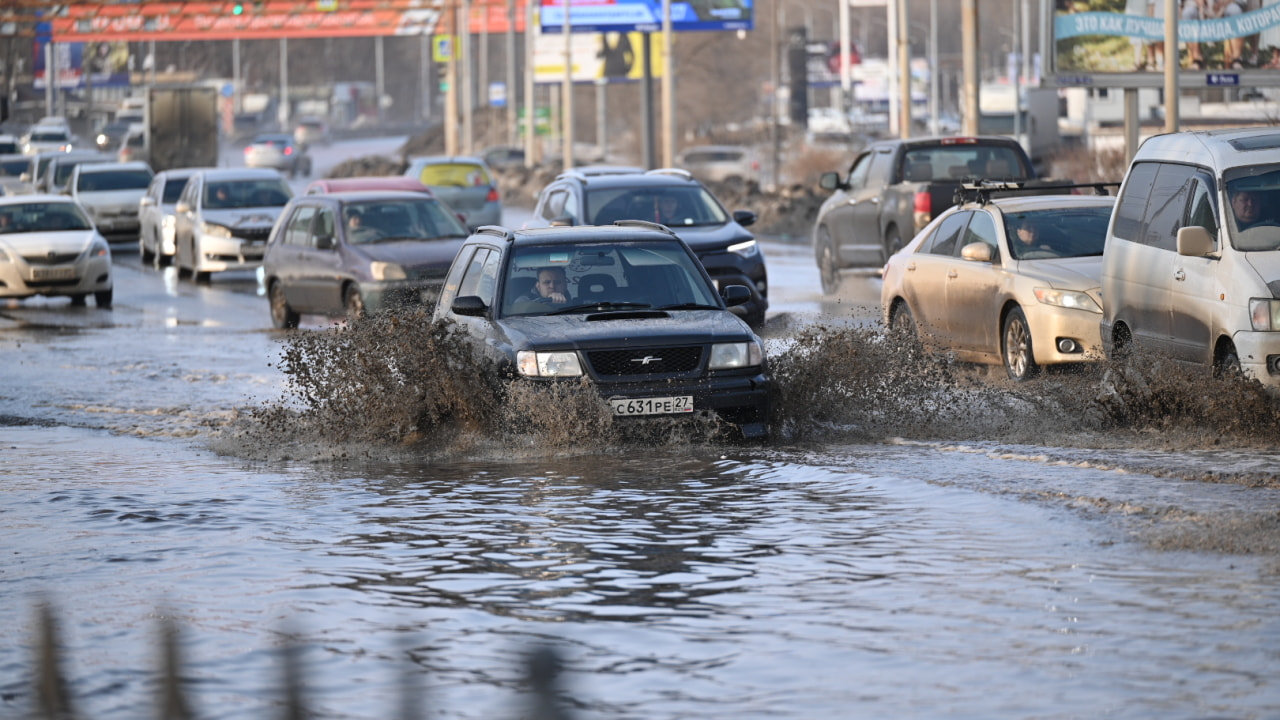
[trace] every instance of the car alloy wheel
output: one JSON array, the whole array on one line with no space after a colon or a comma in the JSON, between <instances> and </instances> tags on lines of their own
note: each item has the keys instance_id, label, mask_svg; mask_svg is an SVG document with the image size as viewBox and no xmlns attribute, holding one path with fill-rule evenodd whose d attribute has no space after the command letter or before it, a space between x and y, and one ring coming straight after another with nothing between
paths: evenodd
<instances>
[{"instance_id":1,"label":"car alloy wheel","mask_svg":"<svg viewBox=\"0 0 1280 720\"><path fill-rule=\"evenodd\" d=\"M299 315L288 303L281 285L278 281L273 281L270 286L268 294L272 321L274 327L278 329L292 329L298 327Z\"/></svg>"},{"instance_id":2,"label":"car alloy wheel","mask_svg":"<svg viewBox=\"0 0 1280 720\"><path fill-rule=\"evenodd\" d=\"M1034 360L1031 334L1023 311L1015 306L1006 317L1002 334L1003 342L1002 353L1007 374L1014 381L1023 381L1037 374L1038 367Z\"/></svg>"},{"instance_id":3,"label":"car alloy wheel","mask_svg":"<svg viewBox=\"0 0 1280 720\"><path fill-rule=\"evenodd\" d=\"M822 290L824 294L834 294L838 291L840 284L840 278L839 269L835 260L835 254L829 232L826 228L821 228L819 232L818 260Z\"/></svg>"}]
</instances>

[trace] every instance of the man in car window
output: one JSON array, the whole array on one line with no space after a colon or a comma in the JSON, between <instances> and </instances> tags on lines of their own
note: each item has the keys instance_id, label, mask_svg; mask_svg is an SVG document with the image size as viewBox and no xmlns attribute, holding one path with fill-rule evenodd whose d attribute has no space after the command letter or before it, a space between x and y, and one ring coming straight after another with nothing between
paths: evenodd
<instances>
[{"instance_id":1,"label":"man in car window","mask_svg":"<svg viewBox=\"0 0 1280 720\"><path fill-rule=\"evenodd\" d=\"M567 286L567 277L563 267L554 266L541 268L538 273L537 282L532 290L521 300L560 305L568 303L571 299Z\"/></svg>"},{"instance_id":2,"label":"man in car window","mask_svg":"<svg viewBox=\"0 0 1280 720\"><path fill-rule=\"evenodd\" d=\"M676 196L670 195L663 195L657 198L656 221L665 225L679 224L683 222L679 212L679 200Z\"/></svg>"},{"instance_id":3,"label":"man in car window","mask_svg":"<svg viewBox=\"0 0 1280 720\"><path fill-rule=\"evenodd\" d=\"M1024 218L1018 221L1014 235L1011 239L1011 249L1015 257L1021 257L1030 252L1039 251L1053 251L1052 246L1042 239L1037 224Z\"/></svg>"},{"instance_id":4,"label":"man in car window","mask_svg":"<svg viewBox=\"0 0 1280 720\"><path fill-rule=\"evenodd\" d=\"M1262 202L1258 192L1250 190L1236 190L1231 193L1230 202L1235 217L1237 228L1241 230L1260 225L1275 225L1276 223L1272 218L1264 216Z\"/></svg>"},{"instance_id":5,"label":"man in car window","mask_svg":"<svg viewBox=\"0 0 1280 720\"><path fill-rule=\"evenodd\" d=\"M365 242L372 238L373 233L373 229L364 225L362 212L357 209L352 209L347 211L347 234L350 241L357 244Z\"/></svg>"},{"instance_id":6,"label":"man in car window","mask_svg":"<svg viewBox=\"0 0 1280 720\"><path fill-rule=\"evenodd\" d=\"M6 233L15 231L13 220L10 214L6 213L0 213L0 233Z\"/></svg>"}]
</instances>

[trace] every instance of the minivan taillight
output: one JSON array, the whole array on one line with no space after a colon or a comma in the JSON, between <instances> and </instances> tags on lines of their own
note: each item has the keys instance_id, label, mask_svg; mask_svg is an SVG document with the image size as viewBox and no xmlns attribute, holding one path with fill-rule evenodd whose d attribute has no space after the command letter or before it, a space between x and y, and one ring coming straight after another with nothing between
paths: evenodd
<instances>
[{"instance_id":1,"label":"minivan taillight","mask_svg":"<svg viewBox=\"0 0 1280 720\"><path fill-rule=\"evenodd\" d=\"M488 193L486 197L486 202L498 202L500 198L499 194L495 187L491 186Z\"/></svg>"}]
</instances>

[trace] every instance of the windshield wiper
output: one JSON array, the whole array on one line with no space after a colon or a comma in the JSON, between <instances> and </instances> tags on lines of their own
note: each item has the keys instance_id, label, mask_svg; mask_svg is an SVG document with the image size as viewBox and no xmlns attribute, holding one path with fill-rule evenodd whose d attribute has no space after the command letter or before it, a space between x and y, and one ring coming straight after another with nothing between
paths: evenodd
<instances>
[{"instance_id":1,"label":"windshield wiper","mask_svg":"<svg viewBox=\"0 0 1280 720\"><path fill-rule=\"evenodd\" d=\"M720 306L689 302L687 303L678 303L661 306L656 309L660 310L720 310Z\"/></svg>"},{"instance_id":2,"label":"windshield wiper","mask_svg":"<svg viewBox=\"0 0 1280 720\"><path fill-rule=\"evenodd\" d=\"M555 310L546 315L553 315L566 314L588 310L597 310L602 311L628 309L646 309L652 306L646 303L630 302L617 302L599 301L601 302L585 303L571 306Z\"/></svg>"}]
</instances>

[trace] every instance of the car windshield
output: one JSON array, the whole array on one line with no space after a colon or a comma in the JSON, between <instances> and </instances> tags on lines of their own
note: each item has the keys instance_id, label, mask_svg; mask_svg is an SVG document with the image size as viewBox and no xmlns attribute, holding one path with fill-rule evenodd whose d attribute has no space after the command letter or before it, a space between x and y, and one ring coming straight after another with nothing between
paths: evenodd
<instances>
[{"instance_id":1,"label":"car windshield","mask_svg":"<svg viewBox=\"0 0 1280 720\"><path fill-rule=\"evenodd\" d=\"M425 165L420 173L419 178L424 185L431 186L474 187L491 185L493 181L484 167L471 163L437 163Z\"/></svg>"},{"instance_id":2,"label":"car windshield","mask_svg":"<svg viewBox=\"0 0 1280 720\"><path fill-rule=\"evenodd\" d=\"M82 173L77 180L77 190L83 192L111 191L122 190L145 189L150 183L153 176L149 170L140 169L125 169L86 173Z\"/></svg>"},{"instance_id":3,"label":"car windshield","mask_svg":"<svg viewBox=\"0 0 1280 720\"><path fill-rule=\"evenodd\" d=\"M958 144L954 145L928 147L909 150L905 155L903 168L907 180L914 182L957 180L968 178L992 178L1018 180L1027 179L1026 170L1021 163L1018 152L1012 147L980 145Z\"/></svg>"},{"instance_id":4,"label":"car windshield","mask_svg":"<svg viewBox=\"0 0 1280 720\"><path fill-rule=\"evenodd\" d=\"M293 141L292 137L285 135L269 135L267 136L258 136L253 140L253 144L262 145L289 145Z\"/></svg>"},{"instance_id":5,"label":"car windshield","mask_svg":"<svg viewBox=\"0 0 1280 720\"><path fill-rule=\"evenodd\" d=\"M428 198L416 199L388 200L348 203L343 210L343 219L346 229L348 242L356 245L407 239L423 240L467 237L467 232L453 213L436 200Z\"/></svg>"},{"instance_id":6,"label":"car windshield","mask_svg":"<svg viewBox=\"0 0 1280 720\"><path fill-rule=\"evenodd\" d=\"M1112 209L1110 205L1093 206L1004 213L1004 221L1011 254L1016 259L1068 258L1102 255Z\"/></svg>"},{"instance_id":7,"label":"car windshield","mask_svg":"<svg viewBox=\"0 0 1280 720\"><path fill-rule=\"evenodd\" d=\"M1233 169L1224 174L1229 209L1225 214L1230 218L1231 238L1232 246L1239 251L1271 251L1280 249L1280 214L1274 203L1280 201L1280 165L1271 164Z\"/></svg>"},{"instance_id":8,"label":"car windshield","mask_svg":"<svg viewBox=\"0 0 1280 720\"><path fill-rule=\"evenodd\" d=\"M30 135L31 142L62 142L67 140L68 136L67 132L60 130L43 130L39 131L33 131Z\"/></svg>"},{"instance_id":9,"label":"car windshield","mask_svg":"<svg viewBox=\"0 0 1280 720\"><path fill-rule=\"evenodd\" d=\"M91 230L93 226L75 203L67 202L33 202L20 204L0 206L0 233L18 233L64 231L82 231Z\"/></svg>"},{"instance_id":10,"label":"car windshield","mask_svg":"<svg viewBox=\"0 0 1280 720\"><path fill-rule=\"evenodd\" d=\"M19 177L29 168L30 162L30 158L26 156L19 158L0 160L0 174L15 177Z\"/></svg>"},{"instance_id":11,"label":"car windshield","mask_svg":"<svg viewBox=\"0 0 1280 720\"><path fill-rule=\"evenodd\" d=\"M616 309L723 307L685 247L676 240L651 240L647 241L607 241L520 247L513 252L507 268L501 305L502 316L532 316L556 313L595 312ZM539 290L539 279L563 279L564 303L553 302Z\"/></svg>"},{"instance_id":12,"label":"car windshield","mask_svg":"<svg viewBox=\"0 0 1280 720\"><path fill-rule=\"evenodd\" d=\"M70 160L58 162L55 166L52 180L54 185L58 187L64 186L68 181L76 165L86 161L81 161Z\"/></svg>"},{"instance_id":13,"label":"car windshield","mask_svg":"<svg viewBox=\"0 0 1280 720\"><path fill-rule=\"evenodd\" d=\"M728 223L728 216L717 200L702 186L694 184L635 188L602 188L589 191L586 200L586 213L592 225L609 225L619 220L642 220L662 223L670 227L701 226L716 226Z\"/></svg>"},{"instance_id":14,"label":"car windshield","mask_svg":"<svg viewBox=\"0 0 1280 720\"><path fill-rule=\"evenodd\" d=\"M204 189L203 207L207 209L233 209L255 207L279 207L285 205L291 197L291 192L282 179L255 179L251 180L238 180L216 181L207 183Z\"/></svg>"}]
</instances>

